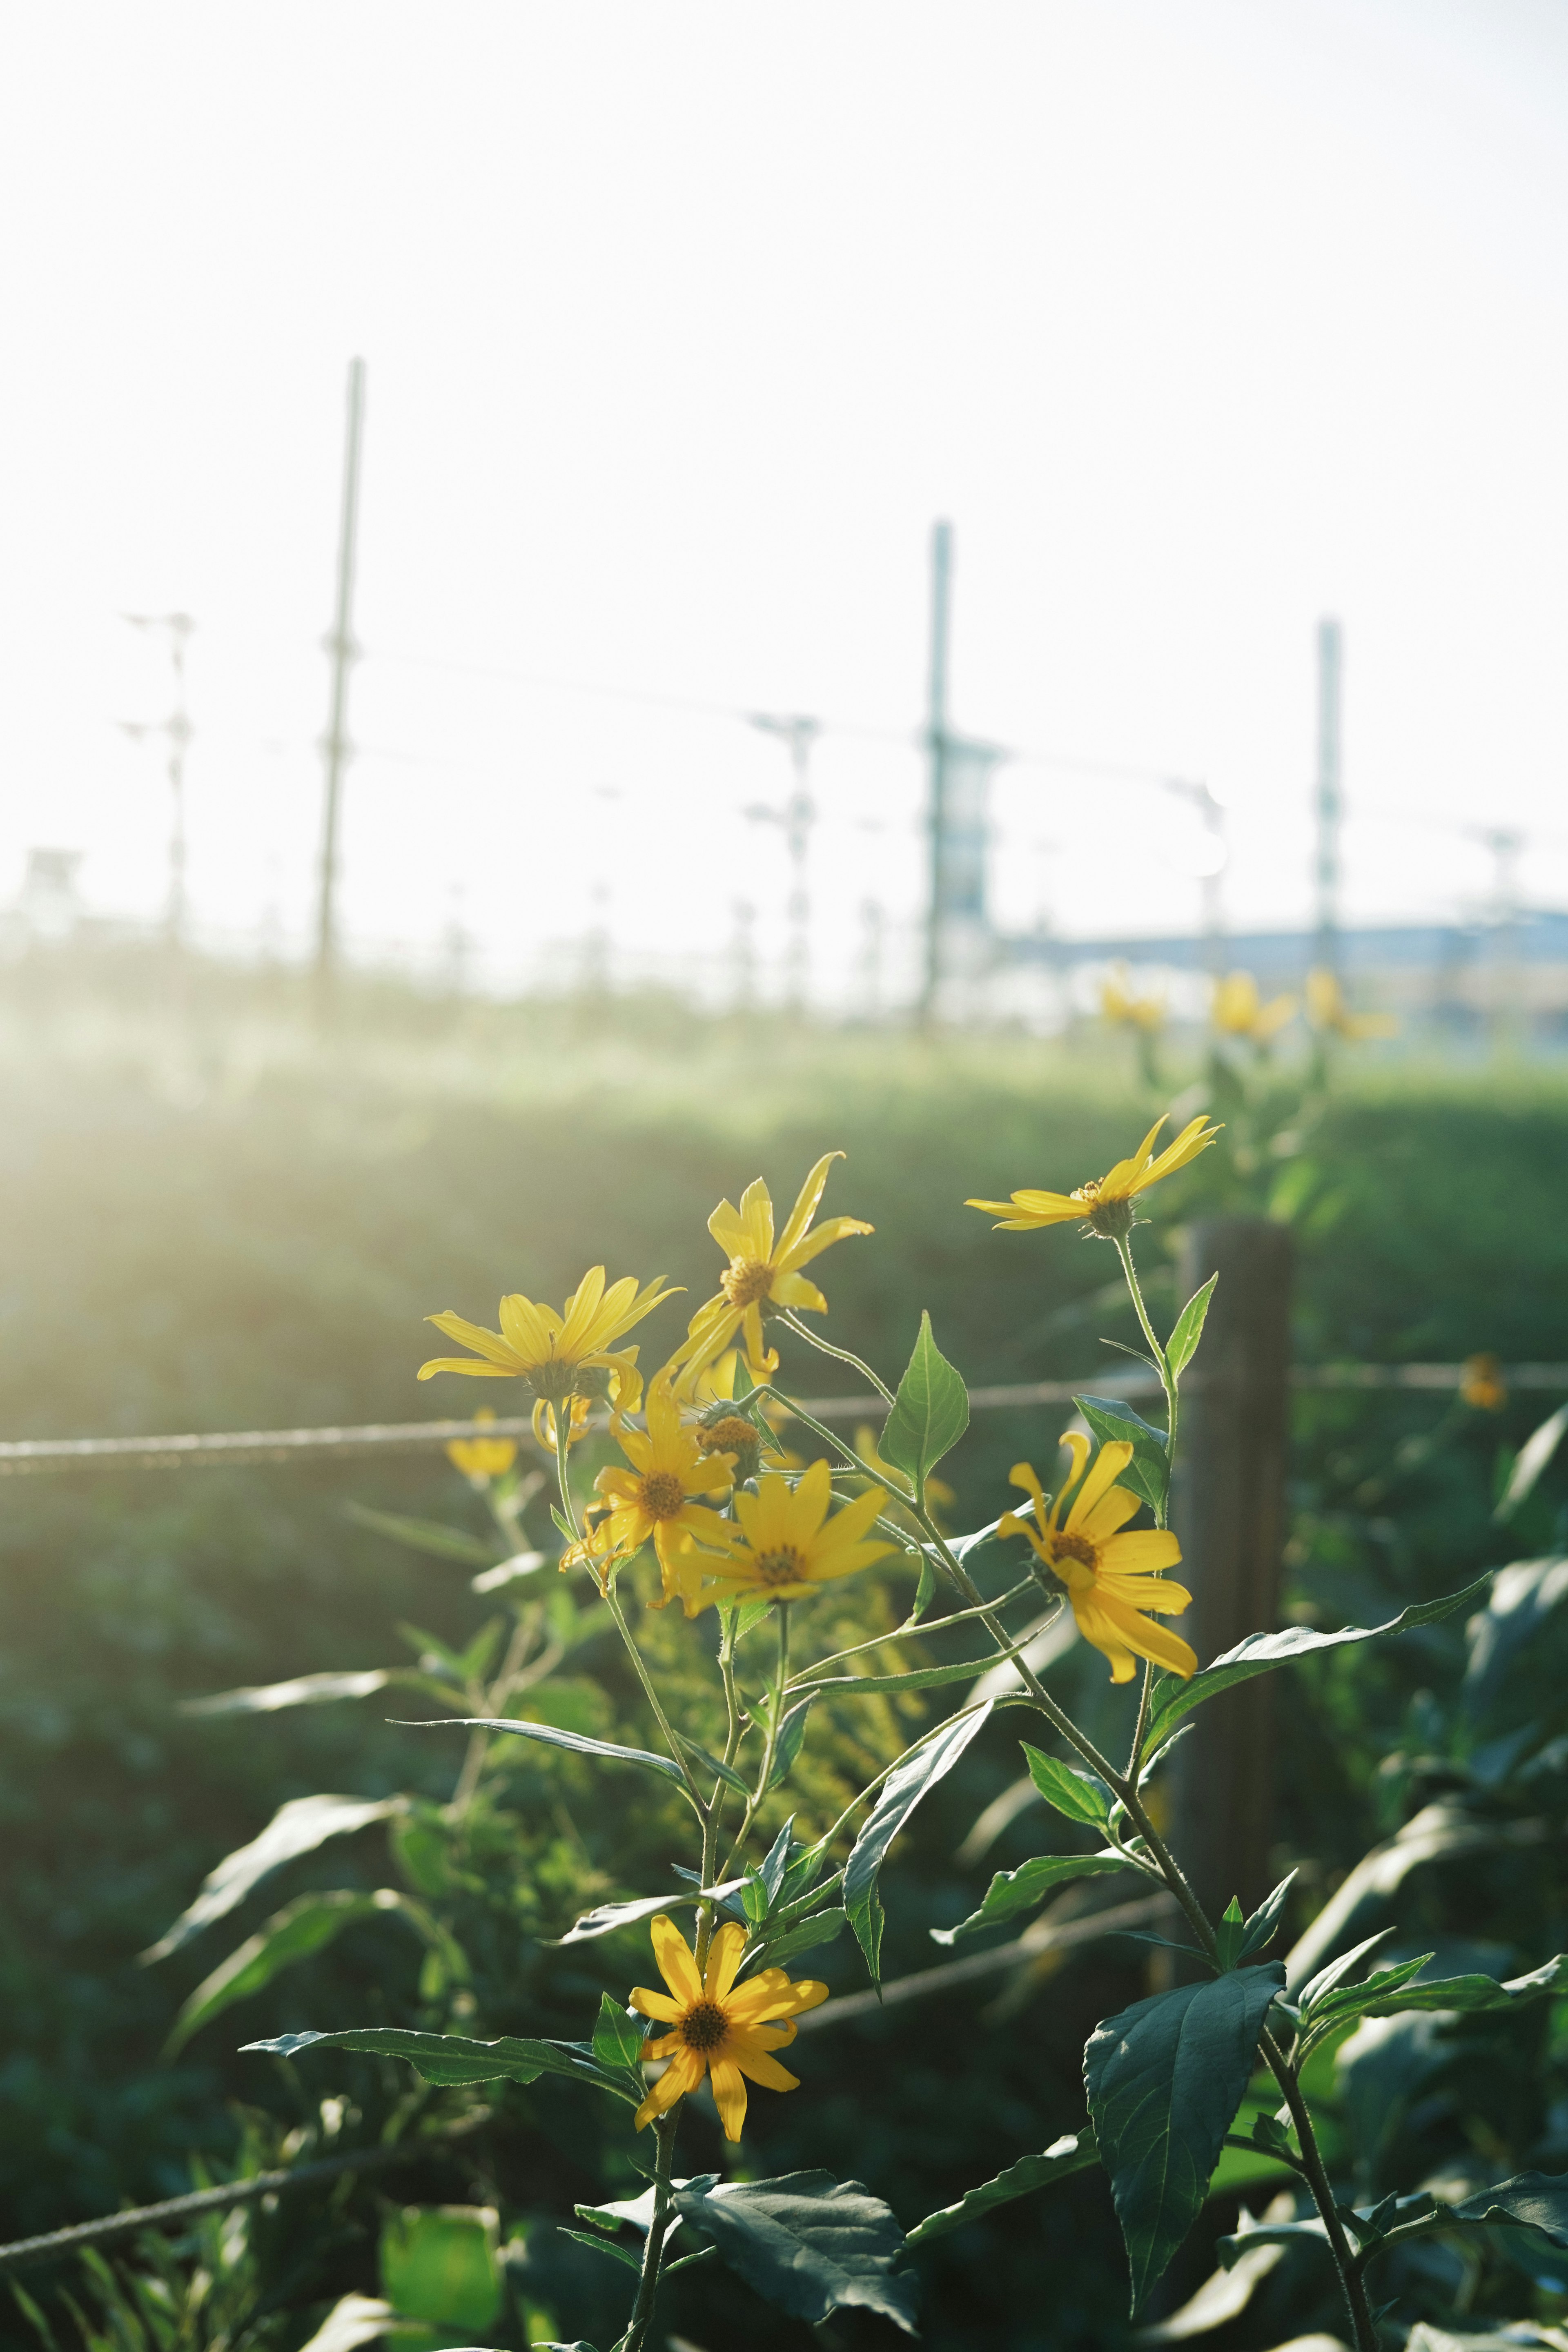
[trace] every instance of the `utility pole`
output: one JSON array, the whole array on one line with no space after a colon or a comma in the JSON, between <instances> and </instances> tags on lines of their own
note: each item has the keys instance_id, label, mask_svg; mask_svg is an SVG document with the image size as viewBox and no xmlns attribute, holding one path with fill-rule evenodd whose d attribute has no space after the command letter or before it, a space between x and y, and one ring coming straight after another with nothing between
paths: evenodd
<instances>
[{"instance_id":1,"label":"utility pole","mask_svg":"<svg viewBox=\"0 0 1568 2352\"><path fill-rule=\"evenodd\" d=\"M1491 1022L1494 1049L1506 1051L1521 1043L1525 1022L1524 987L1521 956L1521 905L1520 862L1526 837L1515 829L1500 826L1484 830L1479 836L1491 855L1494 865L1492 919L1494 942Z\"/></svg>"},{"instance_id":2,"label":"utility pole","mask_svg":"<svg viewBox=\"0 0 1568 2352\"><path fill-rule=\"evenodd\" d=\"M167 772L172 803L164 935L170 950L178 950L184 944L187 913L184 762L192 731L185 703L185 646L195 623L187 614L175 613L165 614L123 614L132 627L166 632L173 673L173 695L169 718L158 723L120 722L124 732L137 740L161 734L167 741Z\"/></svg>"},{"instance_id":3,"label":"utility pole","mask_svg":"<svg viewBox=\"0 0 1568 2352\"><path fill-rule=\"evenodd\" d=\"M324 644L331 663L328 729L322 743L325 769L325 803L320 877L315 967L318 1009L324 1014L329 1008L334 986L339 950L336 899L342 778L352 751L346 731L349 674L358 652L352 632L365 370L363 360L356 357L350 362L334 625Z\"/></svg>"},{"instance_id":4,"label":"utility pole","mask_svg":"<svg viewBox=\"0 0 1568 2352\"><path fill-rule=\"evenodd\" d=\"M1342 818L1342 723L1343 647L1340 621L1326 616L1319 622L1317 635L1318 709L1316 814L1317 835L1315 872L1316 890L1315 966L1337 977L1339 971L1340 833Z\"/></svg>"},{"instance_id":5,"label":"utility pole","mask_svg":"<svg viewBox=\"0 0 1568 2352\"><path fill-rule=\"evenodd\" d=\"M792 791L782 811L757 803L745 812L753 818L783 823L790 864L791 884L787 908L786 1003L797 1014L805 1011L809 967L809 837L816 812L809 790L809 759L822 723L812 716L753 714L751 724L785 742L792 766Z\"/></svg>"},{"instance_id":6,"label":"utility pole","mask_svg":"<svg viewBox=\"0 0 1568 2352\"><path fill-rule=\"evenodd\" d=\"M927 730L930 860L925 965L919 1014L926 1024L933 1020L942 975L942 935L946 897L947 829L949 658L953 534L950 521L939 520L932 527L931 544L931 596Z\"/></svg>"}]
</instances>

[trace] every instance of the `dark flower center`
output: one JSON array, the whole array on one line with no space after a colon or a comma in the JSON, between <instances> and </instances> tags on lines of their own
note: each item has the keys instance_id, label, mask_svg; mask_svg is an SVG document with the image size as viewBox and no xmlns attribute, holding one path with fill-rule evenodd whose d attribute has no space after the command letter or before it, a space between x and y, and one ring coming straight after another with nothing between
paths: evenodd
<instances>
[{"instance_id":1,"label":"dark flower center","mask_svg":"<svg viewBox=\"0 0 1568 2352\"><path fill-rule=\"evenodd\" d=\"M1061 1559L1069 1559L1093 1570L1098 1565L1098 1554L1096 1547L1083 1536L1074 1533L1058 1533L1050 1539L1053 1563Z\"/></svg>"},{"instance_id":2,"label":"dark flower center","mask_svg":"<svg viewBox=\"0 0 1568 2352\"><path fill-rule=\"evenodd\" d=\"M681 1479L671 1472L652 1472L642 1479L639 1491L639 1501L649 1517L661 1521L676 1518L684 1507L687 1499Z\"/></svg>"},{"instance_id":3,"label":"dark flower center","mask_svg":"<svg viewBox=\"0 0 1568 2352\"><path fill-rule=\"evenodd\" d=\"M754 1571L758 1581L768 1586L779 1586L802 1580L804 1563L800 1553L793 1547L782 1547L755 1556Z\"/></svg>"},{"instance_id":4,"label":"dark flower center","mask_svg":"<svg viewBox=\"0 0 1568 2352\"><path fill-rule=\"evenodd\" d=\"M725 2011L715 2002L704 2000L693 2005L686 2013L679 2026L680 2036L689 2048L703 2053L711 2052L722 2042L729 2031L729 2021Z\"/></svg>"}]
</instances>

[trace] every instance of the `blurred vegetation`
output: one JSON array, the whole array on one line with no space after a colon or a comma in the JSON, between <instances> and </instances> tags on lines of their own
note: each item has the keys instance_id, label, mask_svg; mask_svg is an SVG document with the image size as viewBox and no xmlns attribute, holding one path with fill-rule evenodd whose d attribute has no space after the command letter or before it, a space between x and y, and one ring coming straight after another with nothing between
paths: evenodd
<instances>
[{"instance_id":1,"label":"blurred vegetation","mask_svg":"<svg viewBox=\"0 0 1568 2352\"><path fill-rule=\"evenodd\" d=\"M943 1349L973 1383L1094 1375L1099 1331L1134 1338L1108 1250L993 1233L964 1195L1077 1182L1131 1148L1149 1101L1120 1042L815 1031L762 1016L704 1020L668 1002L476 1007L356 987L329 1042L312 1040L292 977L188 973L174 1003L155 959L91 971L46 958L0 977L0 1434L87 1435L400 1420L470 1409L453 1383L416 1390L426 1312L448 1306L487 1323L503 1289L560 1299L591 1262L689 1286L647 1328L644 1357L673 1340L718 1270L705 1215L759 1172L786 1199L820 1150L845 1148L829 1201L878 1228L832 1258L830 1333L896 1372L929 1307ZM405 1709L378 1699L242 1720L180 1715L182 1698L310 1671L397 1664L397 1620L460 1649L494 1612L463 1565L411 1553L348 1512L353 1502L487 1532L485 1506L439 1455L9 1480L4 1485L0 1817L9 1864L0 1933L0 2235L16 2236L187 2188L194 2150L222 2169L321 2131L322 2067L288 2076L235 2044L307 2024L418 2019L419 1940L370 1919L160 2060L179 2004L242 1935L309 1887L394 1884L380 1826L287 1866L225 1925L155 1968L136 1964L216 1863L298 1795L450 1797L461 1749L382 1719ZM1249 1194L1293 1223L1298 1360L1568 1359L1568 1077L1550 1066L1456 1075L1374 1057L1347 1066L1304 1135L1258 1110L1255 1131L1286 1139L1261 1168L1199 1162L1141 1245L1153 1291L1170 1286L1178 1218ZM1568 1676L1542 1673L1527 1737L1487 1781L1474 1753L1500 1733L1461 1705L1462 1626L1339 1652L1276 1685L1301 1769L1280 1795L1280 1873L1301 1856L1293 1933L1369 1847L1442 1794L1546 1828L1477 1874L1412 1874L1399 1934L1487 1942L1506 1974L1567 1945L1560 1842L1568 1778L1534 1759L1568 1728ZM1008 1987L897 2009L802 2041L803 2094L755 2116L745 2160L773 2173L816 2162L870 2183L909 2222L1080 2119L1078 2050L1093 2021L1143 1989L1147 1957L1127 1943L1089 1948ZM1407 1391L1303 1394L1297 1406L1287 1613L1371 1624L1504 1560L1568 1549L1561 1462L1504 1528L1492 1513L1515 1448L1556 1400L1525 1394L1491 1412ZM507 1777L525 1843L469 1889L482 2030L572 2033L634 1956L630 1941L543 1952L585 1899L658 1889L628 1856L658 1837L655 1801L531 1751ZM942 2241L928 2261L926 2341L1023 2351L1124 2341L1124 2274L1102 2178L1092 2175ZM1410 2185L1448 2132L1524 2153L1568 2137L1552 2011L1537 2010L1444 2063L1393 2094L1367 2186ZM506 2230L636 2184L601 2161L584 2115L541 2084L505 2095L506 2126L422 2158L395 2194L500 2210ZM889 1868L889 1976L932 1963L929 1937L1030 1845L1023 1822L970 1867L954 1858L976 1814L1017 1777L1016 1737L1004 1720L925 1807ZM295 2346L332 2294L375 2292L386 2192L369 2179L291 2237L296 2274L265 2339ZM995 1517L1011 1462L1055 1438L1060 1412L984 1412L948 1465L955 1528ZM595 2261L542 2225L506 2270L511 2339L536 2304L594 2333ZM701 2340L799 2346L808 2336L704 2273ZM1300 2332L1311 2302L1290 2257L1215 2352ZM569 1666L612 1726L637 1727L637 1701L610 1650L586 1641ZM403 2092L369 2062L335 2061L354 2111L332 2127L374 2135ZM818 1357L784 1371L808 1395L849 1384ZM811 1964L844 1990L864 1981L844 1944ZM1170 2291L1180 2301L1209 2265L1190 2247ZM887 2334L844 2317L824 2337L852 2346ZM1214 2236L1235 2224L1235 2194L1214 2200Z\"/></svg>"}]
</instances>

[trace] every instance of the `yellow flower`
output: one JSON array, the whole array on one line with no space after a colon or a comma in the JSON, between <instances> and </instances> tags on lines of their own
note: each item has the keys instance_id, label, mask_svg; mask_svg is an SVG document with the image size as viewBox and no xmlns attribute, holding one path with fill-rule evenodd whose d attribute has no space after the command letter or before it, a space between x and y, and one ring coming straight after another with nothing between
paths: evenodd
<instances>
[{"instance_id":1,"label":"yellow flower","mask_svg":"<svg viewBox=\"0 0 1568 2352\"><path fill-rule=\"evenodd\" d=\"M867 1533L889 1499L884 1488L874 1487L830 1517L831 1472L825 1459L809 1465L793 1489L784 1475L766 1472L759 1477L755 1495L738 1490L733 1502L746 1541L709 1569L719 1587L705 1589L700 1606L716 1599L726 1607L744 1598L788 1601L808 1596L818 1584L857 1570L897 1548L885 1540L866 1540Z\"/></svg>"},{"instance_id":2,"label":"yellow flower","mask_svg":"<svg viewBox=\"0 0 1568 2352\"><path fill-rule=\"evenodd\" d=\"M1135 1653L1185 1678L1196 1671L1196 1654L1183 1639L1148 1619L1184 1612L1192 1597L1184 1587L1165 1581L1160 1571L1181 1559L1180 1543L1168 1530L1121 1531L1139 1507L1138 1496L1112 1483L1131 1458L1132 1447L1124 1441L1105 1442L1086 1478L1083 1474L1089 1444L1075 1431L1060 1441L1073 1452L1074 1465L1064 1491L1048 1513L1037 1473L1028 1463L1014 1465L1010 1482L1030 1493L1035 1506L1035 1526L1009 1511L998 1523L999 1537L1024 1535L1041 1560L1066 1587L1080 1634L1110 1659L1113 1682L1131 1680ZM1060 1517L1067 1493L1075 1484L1079 1487L1064 1523Z\"/></svg>"},{"instance_id":3,"label":"yellow flower","mask_svg":"<svg viewBox=\"0 0 1568 2352\"><path fill-rule=\"evenodd\" d=\"M738 1211L726 1198L709 1218L709 1229L729 1260L717 1294L691 1318L688 1339L674 1359L678 1364L708 1363L741 1337L752 1376L764 1379L777 1367L777 1357L764 1347L762 1313L763 1304L827 1312L826 1300L799 1270L831 1244L849 1235L871 1234L871 1225L844 1215L808 1232L833 1161L845 1154L832 1151L822 1158L808 1175L775 1247L773 1206L767 1185L759 1179L746 1188Z\"/></svg>"},{"instance_id":4,"label":"yellow flower","mask_svg":"<svg viewBox=\"0 0 1568 2352\"><path fill-rule=\"evenodd\" d=\"M723 1552L740 1539L735 1523L691 1498L730 1489L734 1457L703 1448L698 1432L682 1424L679 1407L667 1383L657 1379L648 1392L646 1433L623 1429L616 1439L633 1468L607 1467L599 1473L595 1485L601 1500L588 1508L602 1517L592 1536L564 1557L562 1568L587 1563L603 1572L610 1560L628 1559L652 1538L661 1574L662 1598L651 1605L661 1608L673 1599L682 1597L689 1615L708 1555L696 1548Z\"/></svg>"},{"instance_id":5,"label":"yellow flower","mask_svg":"<svg viewBox=\"0 0 1568 2352\"><path fill-rule=\"evenodd\" d=\"M1284 993L1263 1004L1254 976L1244 971L1232 972L1215 984L1212 1007L1213 1024L1223 1033L1247 1037L1258 1045L1266 1045L1294 1016L1297 1000Z\"/></svg>"},{"instance_id":6,"label":"yellow flower","mask_svg":"<svg viewBox=\"0 0 1568 2352\"><path fill-rule=\"evenodd\" d=\"M427 1318L440 1331L477 1351L472 1357L432 1359L419 1369L420 1381L443 1371L489 1378L518 1377L537 1401L533 1416L535 1435L546 1439L544 1411L574 1397L607 1396L619 1411L635 1411L642 1391L636 1347L612 1353L614 1343L671 1294L660 1276L640 1288L635 1276L623 1277L606 1290L603 1265L590 1269L560 1312L515 1294L500 1299L499 1333L470 1323L449 1309Z\"/></svg>"},{"instance_id":7,"label":"yellow flower","mask_svg":"<svg viewBox=\"0 0 1568 2352\"><path fill-rule=\"evenodd\" d=\"M1350 1042L1389 1037L1398 1033L1398 1019L1387 1014L1353 1014L1347 1009L1338 978L1328 969L1316 968L1309 972L1306 986L1307 1007L1310 1020L1318 1030L1331 1031Z\"/></svg>"},{"instance_id":8,"label":"yellow flower","mask_svg":"<svg viewBox=\"0 0 1568 2352\"><path fill-rule=\"evenodd\" d=\"M1127 1234L1134 1221L1133 1202L1137 1195L1188 1163L1213 1142L1220 1129L1200 1114L1155 1158L1151 1156L1152 1145L1168 1114L1157 1120L1134 1154L1116 1163L1103 1178L1089 1180L1071 1193L1027 1190L1015 1192L1008 1202L973 1199L964 1204L999 1216L998 1230L1030 1230L1080 1218L1104 1238Z\"/></svg>"},{"instance_id":9,"label":"yellow flower","mask_svg":"<svg viewBox=\"0 0 1568 2352\"><path fill-rule=\"evenodd\" d=\"M648 2093L635 2118L638 2129L699 2086L708 2074L726 2137L731 2143L740 2139L749 2099L744 2078L782 2093L798 2087L798 2081L770 2054L795 2038L795 2017L828 1999L828 1987L818 1980L791 1980L784 1969L767 1969L736 1987L734 1981L748 1932L737 1923L724 1924L711 1940L705 1976L700 1975L691 1948L669 1916L660 1914L650 1922L654 1953L669 1994L635 1988L630 2006L675 2030L643 2045L643 2062L668 2057L670 2063Z\"/></svg>"},{"instance_id":10,"label":"yellow flower","mask_svg":"<svg viewBox=\"0 0 1568 2352\"><path fill-rule=\"evenodd\" d=\"M1464 1365L1459 1394L1464 1403L1475 1410L1496 1412L1501 1411L1508 1402L1508 1390L1501 1377L1501 1368L1497 1356L1489 1353L1479 1353L1468 1358Z\"/></svg>"},{"instance_id":11,"label":"yellow flower","mask_svg":"<svg viewBox=\"0 0 1568 2352\"><path fill-rule=\"evenodd\" d=\"M450 1462L477 1486L483 1487L492 1479L504 1475L515 1461L517 1449L513 1441L505 1438L479 1437L471 1440L452 1440L445 1449ZM480 1408L472 1417L479 1423L492 1423L496 1417L492 1408Z\"/></svg>"},{"instance_id":12,"label":"yellow flower","mask_svg":"<svg viewBox=\"0 0 1568 2352\"><path fill-rule=\"evenodd\" d=\"M899 1525L908 1525L913 1531L923 1533L910 1513L900 1513L900 1501L910 1493L907 1475L881 1458L871 1423L858 1425L853 1441L855 1452L871 1473L889 1481L896 1495L889 1510ZM956 1491L933 1474L926 1478L924 1490L927 1506L935 1515L952 1505Z\"/></svg>"},{"instance_id":13,"label":"yellow flower","mask_svg":"<svg viewBox=\"0 0 1568 2352\"><path fill-rule=\"evenodd\" d=\"M1154 1033L1163 1026L1167 1013L1164 994L1141 998L1132 993L1128 968L1124 963L1115 967L1100 985L1100 1010L1103 1017L1110 1023Z\"/></svg>"}]
</instances>

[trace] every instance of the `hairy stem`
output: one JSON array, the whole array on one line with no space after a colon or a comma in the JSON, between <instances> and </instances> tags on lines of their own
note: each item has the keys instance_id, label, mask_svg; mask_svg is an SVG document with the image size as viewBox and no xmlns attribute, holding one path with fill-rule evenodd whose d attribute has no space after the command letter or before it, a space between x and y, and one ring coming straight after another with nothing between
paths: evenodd
<instances>
[{"instance_id":1,"label":"hairy stem","mask_svg":"<svg viewBox=\"0 0 1568 2352\"><path fill-rule=\"evenodd\" d=\"M1378 2337L1367 2298L1362 2270L1338 2211L1318 2144L1309 2105L1301 2091L1296 2071L1266 2024L1260 2038L1260 2048L1279 2085L1295 2127L1302 2158L1301 2168L1323 2224L1352 2325L1357 2352L1377 2352Z\"/></svg>"},{"instance_id":2,"label":"hairy stem","mask_svg":"<svg viewBox=\"0 0 1568 2352\"><path fill-rule=\"evenodd\" d=\"M691 1800L700 1818L706 1820L707 1809L686 1753L672 1728L640 1653L632 1635L612 1580L605 1585L605 1599L672 1758L679 1767Z\"/></svg>"},{"instance_id":3,"label":"hairy stem","mask_svg":"<svg viewBox=\"0 0 1568 2352\"><path fill-rule=\"evenodd\" d=\"M653 2125L657 2147L654 2213L646 2240L642 2269L636 2300L628 2326L616 2352L641 2352L651 2325L663 2252L670 2223L670 2185L679 2118L679 2105L655 2118Z\"/></svg>"},{"instance_id":4,"label":"hairy stem","mask_svg":"<svg viewBox=\"0 0 1568 2352\"><path fill-rule=\"evenodd\" d=\"M1174 1465L1178 1419L1178 1384L1171 1370L1167 1353L1154 1334L1138 1279L1129 1236L1117 1236L1116 1244L1126 1280L1143 1333L1152 1351L1163 1391L1167 1410L1166 1454L1171 1466ZM1163 1529L1167 1524L1167 1510L1163 1504L1155 1511L1156 1526Z\"/></svg>"},{"instance_id":5,"label":"hairy stem","mask_svg":"<svg viewBox=\"0 0 1568 2352\"><path fill-rule=\"evenodd\" d=\"M777 1657L773 1706L756 1788L749 1799L725 1868L726 1876L733 1867L742 1852L757 1812L767 1793L776 1754L788 1680L790 1618L790 1604L782 1601L774 1605L777 1621Z\"/></svg>"},{"instance_id":6,"label":"hairy stem","mask_svg":"<svg viewBox=\"0 0 1568 2352\"><path fill-rule=\"evenodd\" d=\"M777 1318L818 1352L850 1366L867 1379L890 1409L896 1398L874 1370L858 1357L826 1341L799 1321L792 1311L786 1309L779 1313Z\"/></svg>"}]
</instances>

